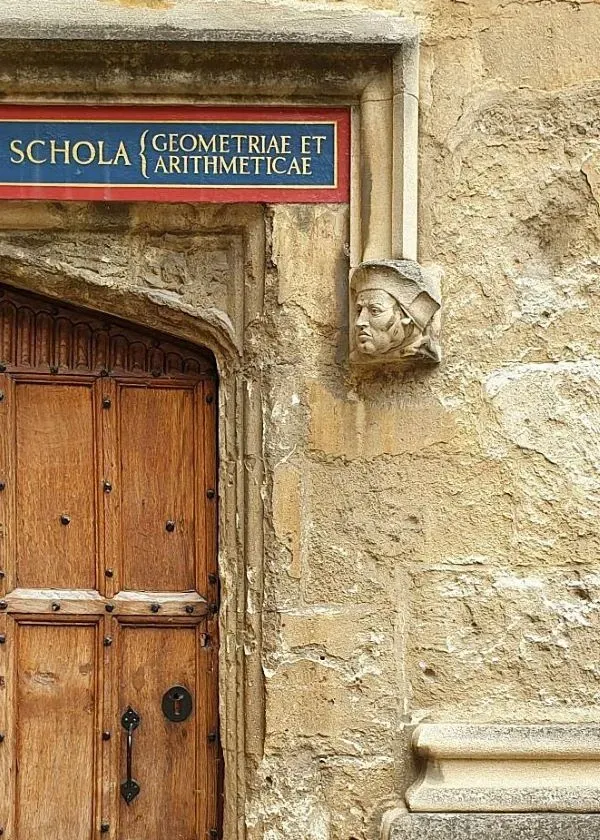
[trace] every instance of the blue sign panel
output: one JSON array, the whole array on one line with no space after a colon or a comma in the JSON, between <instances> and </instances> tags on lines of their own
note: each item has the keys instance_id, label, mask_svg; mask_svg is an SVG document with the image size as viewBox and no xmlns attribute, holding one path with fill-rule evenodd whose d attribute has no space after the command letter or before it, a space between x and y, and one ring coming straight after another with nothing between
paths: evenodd
<instances>
[{"instance_id":1,"label":"blue sign panel","mask_svg":"<svg viewBox=\"0 0 600 840\"><path fill-rule=\"evenodd\" d=\"M37 109L13 106L0 108L0 197L171 200L252 200L324 201L347 200L349 144L348 111L338 109L318 112L275 110L251 111L243 109L198 109L50 108Z\"/></svg>"}]
</instances>

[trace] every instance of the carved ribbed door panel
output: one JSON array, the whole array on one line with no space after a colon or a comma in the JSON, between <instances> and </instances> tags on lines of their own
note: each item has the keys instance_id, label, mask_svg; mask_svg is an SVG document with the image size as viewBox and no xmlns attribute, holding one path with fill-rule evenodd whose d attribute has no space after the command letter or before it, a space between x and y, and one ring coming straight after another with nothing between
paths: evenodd
<instances>
[{"instance_id":1,"label":"carved ribbed door panel","mask_svg":"<svg viewBox=\"0 0 600 840\"><path fill-rule=\"evenodd\" d=\"M0 824L5 840L87 840L100 836L119 840L204 840L218 829L217 651L216 486L216 377L210 355L87 312L74 310L0 286ZM132 781L140 792L127 802L128 739ZM140 723L129 732L121 722L130 707ZM191 712L181 703L185 691L192 697ZM170 705L163 708L163 696L175 688Z\"/></svg>"}]
</instances>

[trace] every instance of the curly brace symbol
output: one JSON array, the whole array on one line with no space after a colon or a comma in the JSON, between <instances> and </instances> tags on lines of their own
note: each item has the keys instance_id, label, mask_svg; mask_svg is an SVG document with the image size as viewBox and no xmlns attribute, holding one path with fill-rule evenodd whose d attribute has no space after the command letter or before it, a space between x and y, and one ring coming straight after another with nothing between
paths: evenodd
<instances>
[{"instance_id":1,"label":"curly brace symbol","mask_svg":"<svg viewBox=\"0 0 600 840\"><path fill-rule=\"evenodd\" d=\"M147 172L146 144L146 138L149 130L147 128L142 134L140 138L140 148L141 170L142 174L145 179L149 179Z\"/></svg>"}]
</instances>

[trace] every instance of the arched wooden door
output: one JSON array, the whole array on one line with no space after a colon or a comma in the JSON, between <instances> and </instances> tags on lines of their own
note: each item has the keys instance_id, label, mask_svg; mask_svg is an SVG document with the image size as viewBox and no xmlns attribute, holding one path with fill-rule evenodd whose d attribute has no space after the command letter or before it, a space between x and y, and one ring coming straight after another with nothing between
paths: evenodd
<instances>
[{"instance_id":1,"label":"arched wooden door","mask_svg":"<svg viewBox=\"0 0 600 840\"><path fill-rule=\"evenodd\" d=\"M205 840L218 834L218 772L216 500L216 376L211 355L89 312L77 311L0 285L0 826L5 840L89 840L100 835L118 840Z\"/></svg>"}]
</instances>

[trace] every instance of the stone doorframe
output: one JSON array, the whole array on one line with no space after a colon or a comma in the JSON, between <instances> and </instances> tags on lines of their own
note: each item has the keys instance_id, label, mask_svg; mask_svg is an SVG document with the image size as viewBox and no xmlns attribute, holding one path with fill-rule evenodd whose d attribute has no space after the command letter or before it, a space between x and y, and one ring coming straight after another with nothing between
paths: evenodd
<instances>
[{"instance_id":1,"label":"stone doorframe","mask_svg":"<svg viewBox=\"0 0 600 840\"><path fill-rule=\"evenodd\" d=\"M73 15L54 20L45 0L31 0L25 13L13 10L13 18L4 22L0 69L5 80L5 101L19 103L148 104L253 104L350 106L353 126L349 258L350 268L366 260L417 259L417 216L418 29L411 20L383 14L279 6L268 20L269 6L243 2L201 4L201 15L194 17L194 0L178 3L178 28L145 9L126 11L109 3L89 19L87 0L68 0ZM0 278L11 283L105 312L205 345L216 355L220 378L220 564L222 584L220 696L225 773L225 837L229 840L261 835L261 826L246 827L245 804L264 748L264 698L262 666L263 526L262 395L259 350L252 343L252 324L262 317L266 248L263 210L258 206L198 206L153 212L152 207L63 205L58 215L49 205L0 204ZM145 288L131 276L107 277L65 263L57 230L68 231L69 219L76 228L121 237L132 221L141 230L237 237L239 265L227 303L182 304L160 290ZM181 22L189 8L189 27ZM54 253L48 234L57 241Z\"/></svg>"}]
</instances>

